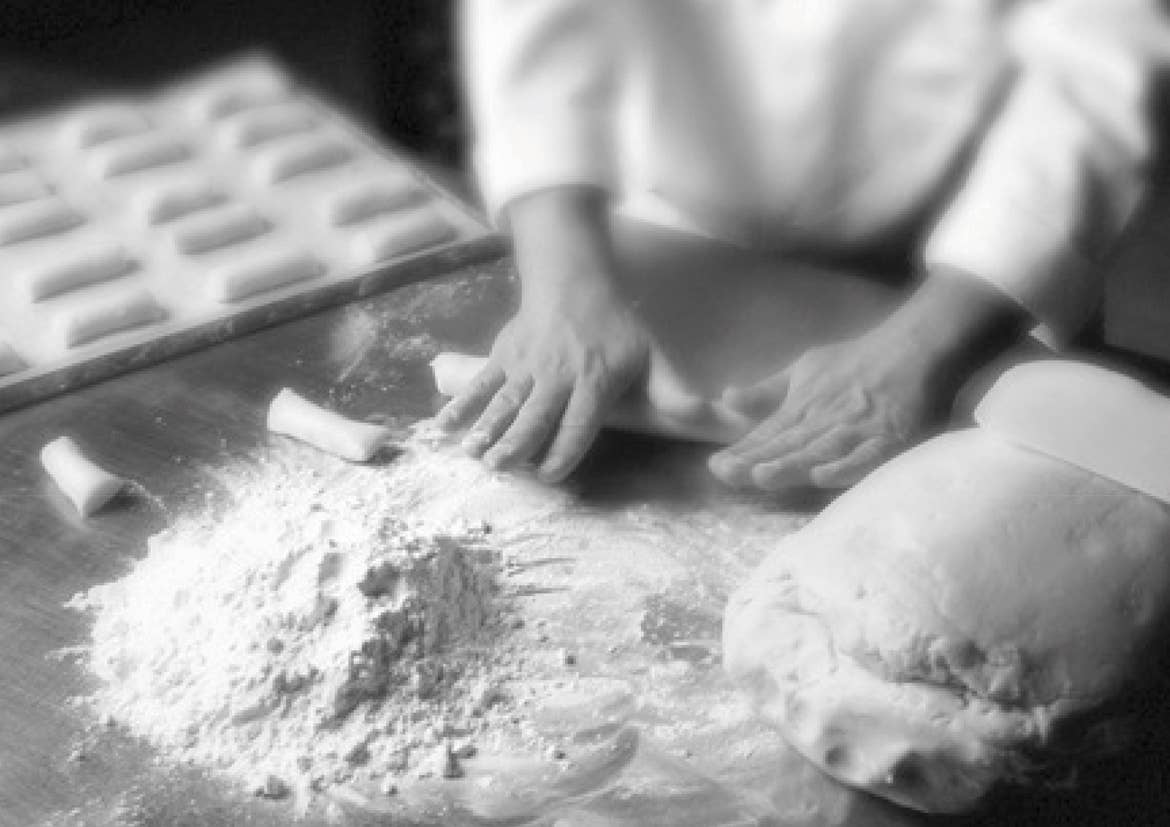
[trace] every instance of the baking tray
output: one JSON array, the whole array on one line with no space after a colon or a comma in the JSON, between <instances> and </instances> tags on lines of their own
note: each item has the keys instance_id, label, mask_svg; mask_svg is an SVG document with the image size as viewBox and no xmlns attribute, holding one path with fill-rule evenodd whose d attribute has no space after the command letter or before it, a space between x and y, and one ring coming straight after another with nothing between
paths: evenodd
<instances>
[{"instance_id":1,"label":"baking tray","mask_svg":"<svg viewBox=\"0 0 1170 827\"><path fill-rule=\"evenodd\" d=\"M249 53L153 89L91 97L0 124L0 352L0 410L10 409L300 315L501 255L505 245L478 213L422 171L418 165L264 53ZM256 268L275 267L277 283L256 285L236 280L250 263ZM123 327L136 308L141 322Z\"/></svg>"}]
</instances>

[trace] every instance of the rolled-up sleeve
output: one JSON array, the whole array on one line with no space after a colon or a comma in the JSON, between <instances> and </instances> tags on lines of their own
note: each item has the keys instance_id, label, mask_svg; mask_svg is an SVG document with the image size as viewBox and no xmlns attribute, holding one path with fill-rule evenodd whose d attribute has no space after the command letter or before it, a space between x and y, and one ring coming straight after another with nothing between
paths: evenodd
<instances>
[{"instance_id":1,"label":"rolled-up sleeve","mask_svg":"<svg viewBox=\"0 0 1170 827\"><path fill-rule=\"evenodd\" d=\"M1170 22L1160 0L1049 0L1025 5L1010 21L1010 40L1018 71L1000 110L978 146L966 176L927 239L924 255L926 265L947 265L985 278L1019 303L1058 340L1074 334L1092 313L1101 295L1102 261L1143 195L1154 145L1153 89L1170 61Z\"/></svg>"},{"instance_id":2,"label":"rolled-up sleeve","mask_svg":"<svg viewBox=\"0 0 1170 827\"><path fill-rule=\"evenodd\" d=\"M465 84L474 130L473 160L483 198L491 216L499 223L509 201L549 187L572 185L612 189L615 177L614 120L614 82L619 54L609 0L464 0L461 9L461 44Z\"/></svg>"}]
</instances>

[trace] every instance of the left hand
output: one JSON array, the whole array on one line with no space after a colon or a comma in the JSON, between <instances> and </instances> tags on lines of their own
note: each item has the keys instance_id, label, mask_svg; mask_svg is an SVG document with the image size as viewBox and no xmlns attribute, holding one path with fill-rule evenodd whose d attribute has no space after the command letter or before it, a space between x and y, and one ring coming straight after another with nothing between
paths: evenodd
<instances>
[{"instance_id":1,"label":"left hand","mask_svg":"<svg viewBox=\"0 0 1170 827\"><path fill-rule=\"evenodd\" d=\"M758 419L759 424L738 442L714 455L710 461L711 472L730 485L773 491L804 486L842 488L852 485L876 466L912 445L928 427L937 409L929 386L932 367L923 356L877 340L885 337L869 335L853 341L812 348L784 370L752 386L728 389L723 398L724 405Z\"/></svg>"},{"instance_id":2,"label":"left hand","mask_svg":"<svg viewBox=\"0 0 1170 827\"><path fill-rule=\"evenodd\" d=\"M940 267L932 271L907 301L879 326L855 339L812 348L784 370L750 387L727 389L722 404L759 422L745 437L710 458L711 471L728 484L772 491L801 487L842 488L854 484L879 465L918 442L950 404L955 391L983 363L1022 336L1030 320L1020 307L988 282L962 271Z\"/></svg>"}]
</instances>

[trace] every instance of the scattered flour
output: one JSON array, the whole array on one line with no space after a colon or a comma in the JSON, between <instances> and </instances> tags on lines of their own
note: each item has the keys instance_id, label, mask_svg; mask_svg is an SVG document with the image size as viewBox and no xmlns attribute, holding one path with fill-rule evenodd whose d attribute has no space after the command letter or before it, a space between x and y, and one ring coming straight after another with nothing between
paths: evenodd
<instances>
[{"instance_id":1,"label":"scattered flour","mask_svg":"<svg viewBox=\"0 0 1170 827\"><path fill-rule=\"evenodd\" d=\"M482 747L539 750L546 748L516 714L518 666L523 648L510 641L519 622L501 585L504 563L500 547L567 505L567 495L514 477L503 478L419 433L406 440L401 455L381 466L348 466L281 440L262 465L222 472L221 484L234 495L228 506L187 515L149 541L148 553L124 578L75 596L70 605L93 613L92 642L83 657L100 684L86 703L97 717L153 744L163 761L187 762L220 771L268 798L294 797L303 805L331 786L357 781L381 784L387 793L413 778L458 773L458 758Z\"/></svg>"}]
</instances>

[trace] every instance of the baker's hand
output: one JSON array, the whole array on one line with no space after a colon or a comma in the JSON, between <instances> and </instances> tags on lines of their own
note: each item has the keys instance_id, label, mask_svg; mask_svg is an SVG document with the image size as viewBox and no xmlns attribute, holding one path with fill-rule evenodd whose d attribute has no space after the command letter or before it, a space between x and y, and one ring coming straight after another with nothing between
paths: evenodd
<instances>
[{"instance_id":1,"label":"baker's hand","mask_svg":"<svg viewBox=\"0 0 1170 827\"><path fill-rule=\"evenodd\" d=\"M472 423L462 445L494 468L504 468L539 459L538 475L547 481L559 481L578 464L600 429L604 415L620 395L646 373L649 349L642 327L619 299L600 296L581 297L559 308L522 308L498 335L487 364L463 392L451 400L439 414L438 423L451 430Z\"/></svg>"},{"instance_id":2,"label":"baker's hand","mask_svg":"<svg viewBox=\"0 0 1170 827\"><path fill-rule=\"evenodd\" d=\"M711 472L730 485L774 491L803 486L834 488L850 486L875 467L911 445L929 424L933 410L929 384L930 368L919 355L882 347L864 337L855 341L814 348L802 355L787 369L752 386L728 389L723 398L724 405L758 419L759 424L738 442L713 456L710 463Z\"/></svg>"},{"instance_id":3,"label":"baker's hand","mask_svg":"<svg viewBox=\"0 0 1170 827\"><path fill-rule=\"evenodd\" d=\"M710 459L711 472L729 484L773 491L804 486L838 488L850 486L876 467L922 439L937 417L946 412L956 391L973 371L1020 337L1030 322L1021 308L989 283L959 269L935 268L914 294L883 323L856 339L811 349L786 369L751 387L729 389L722 402L760 422L741 440Z\"/></svg>"},{"instance_id":4,"label":"baker's hand","mask_svg":"<svg viewBox=\"0 0 1170 827\"><path fill-rule=\"evenodd\" d=\"M486 366L437 416L439 426L452 430L471 425L463 443L468 451L497 469L536 462L538 476L552 483L564 478L577 465L599 431L605 413L622 394L646 375L649 358L648 336L620 291L600 195L584 190L550 190L523 200L511 207L510 218L521 285L521 303L518 312L497 337Z\"/></svg>"}]
</instances>

